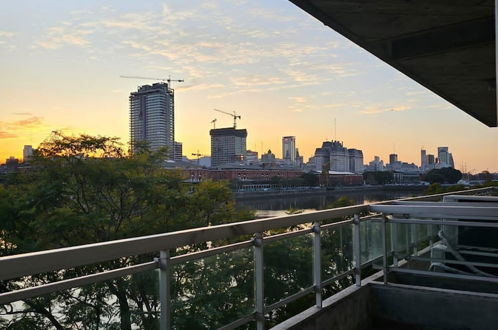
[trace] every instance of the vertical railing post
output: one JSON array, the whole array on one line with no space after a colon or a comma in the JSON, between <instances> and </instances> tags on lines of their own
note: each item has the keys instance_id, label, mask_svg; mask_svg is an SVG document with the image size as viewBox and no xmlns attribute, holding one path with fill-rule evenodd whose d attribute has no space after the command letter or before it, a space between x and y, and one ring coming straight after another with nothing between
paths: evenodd
<instances>
[{"instance_id":1,"label":"vertical railing post","mask_svg":"<svg viewBox=\"0 0 498 330\"><path fill-rule=\"evenodd\" d=\"M356 286L361 287L361 249L360 218L358 214L354 214L353 223L353 257L355 268L355 282Z\"/></svg>"},{"instance_id":2,"label":"vertical railing post","mask_svg":"<svg viewBox=\"0 0 498 330\"><path fill-rule=\"evenodd\" d=\"M159 260L159 283L160 313L160 330L171 330L171 307L170 266L170 254L169 250L161 250Z\"/></svg>"},{"instance_id":3,"label":"vertical railing post","mask_svg":"<svg viewBox=\"0 0 498 330\"><path fill-rule=\"evenodd\" d=\"M384 284L388 284L388 248L387 227L387 218L384 214L382 220L382 231L383 251L383 266L384 280Z\"/></svg>"},{"instance_id":4,"label":"vertical railing post","mask_svg":"<svg viewBox=\"0 0 498 330\"><path fill-rule=\"evenodd\" d=\"M264 310L265 309L264 302L264 271L263 248L263 237L261 233L255 233L253 241L254 249L254 259L255 287L255 298L256 320L257 330L264 330L265 325Z\"/></svg>"},{"instance_id":5,"label":"vertical railing post","mask_svg":"<svg viewBox=\"0 0 498 330\"><path fill-rule=\"evenodd\" d=\"M417 256L417 234L418 228L416 224L413 224L409 225L411 228L411 241L412 251L413 255Z\"/></svg>"},{"instance_id":6,"label":"vertical railing post","mask_svg":"<svg viewBox=\"0 0 498 330\"><path fill-rule=\"evenodd\" d=\"M321 243L320 228L320 224L318 221L313 223L312 231L313 233L313 278L315 291L316 303L316 307L322 308L322 304L321 281Z\"/></svg>"},{"instance_id":7,"label":"vertical railing post","mask_svg":"<svg viewBox=\"0 0 498 330\"><path fill-rule=\"evenodd\" d=\"M393 264L396 268L398 265L398 259L397 254L398 246L397 242L398 238L398 234L397 227L398 229L397 223L391 223L391 241L392 251L391 251L393 259Z\"/></svg>"}]
</instances>

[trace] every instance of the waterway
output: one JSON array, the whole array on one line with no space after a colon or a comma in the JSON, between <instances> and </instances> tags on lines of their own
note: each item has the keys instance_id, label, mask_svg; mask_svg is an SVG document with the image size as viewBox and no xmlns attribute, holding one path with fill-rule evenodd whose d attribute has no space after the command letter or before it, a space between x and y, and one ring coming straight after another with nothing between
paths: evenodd
<instances>
[{"instance_id":1,"label":"waterway","mask_svg":"<svg viewBox=\"0 0 498 330\"><path fill-rule=\"evenodd\" d=\"M273 197L263 196L260 198L237 199L236 204L238 208L246 207L255 210L258 218L281 216L286 215L289 209L299 210L305 212L310 212L328 207L338 199L343 196L349 198L356 204L365 204L383 201L422 195L422 190L388 191L380 190L344 192L334 192L323 195L312 195Z\"/></svg>"}]
</instances>

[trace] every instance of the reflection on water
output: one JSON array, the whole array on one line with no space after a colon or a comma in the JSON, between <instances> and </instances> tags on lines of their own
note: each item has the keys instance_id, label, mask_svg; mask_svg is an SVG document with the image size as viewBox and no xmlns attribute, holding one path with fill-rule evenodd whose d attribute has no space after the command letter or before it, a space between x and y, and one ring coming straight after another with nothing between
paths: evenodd
<instances>
[{"instance_id":1,"label":"reflection on water","mask_svg":"<svg viewBox=\"0 0 498 330\"><path fill-rule=\"evenodd\" d=\"M277 198L262 197L261 199L241 199L237 200L237 207L247 207L256 210L257 217L270 217L286 215L285 211L291 209L299 209L305 212L311 212L316 210L325 208L342 196L350 198L357 204L363 204L396 199L420 195L421 191L366 191L364 192L341 192L325 195L305 196L299 197L293 196Z\"/></svg>"}]
</instances>

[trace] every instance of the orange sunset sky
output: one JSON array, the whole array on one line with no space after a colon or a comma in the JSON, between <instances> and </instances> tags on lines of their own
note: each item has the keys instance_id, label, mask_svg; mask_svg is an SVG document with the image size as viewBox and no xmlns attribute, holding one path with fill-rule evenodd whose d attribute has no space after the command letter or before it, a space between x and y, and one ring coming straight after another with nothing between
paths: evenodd
<instances>
[{"instance_id":1,"label":"orange sunset sky","mask_svg":"<svg viewBox=\"0 0 498 330\"><path fill-rule=\"evenodd\" d=\"M242 117L238 127L248 129L247 148L261 152L270 149L281 157L281 136L295 134L300 152L307 160L323 140L337 137L346 147L363 149L366 164L377 154L385 161L394 150L401 161L420 163L420 150L422 146L430 153L436 153L437 146L448 146L458 168L474 172L485 170L498 171L498 130L487 127L328 28L287 1L117 1L43 1L28 0L20 2L2 2L0 13L0 161L11 156L21 157L24 143L36 146L55 129L75 134L80 132L121 137L124 143L128 141L128 94L139 86L153 81L120 78L120 74L185 79L184 83L174 85L176 93L176 140L183 142L185 156L198 151L202 154L210 154L209 122L217 117L217 127L230 126L232 119L211 109L216 108L238 112ZM335 133L334 118L338 126Z\"/></svg>"}]
</instances>

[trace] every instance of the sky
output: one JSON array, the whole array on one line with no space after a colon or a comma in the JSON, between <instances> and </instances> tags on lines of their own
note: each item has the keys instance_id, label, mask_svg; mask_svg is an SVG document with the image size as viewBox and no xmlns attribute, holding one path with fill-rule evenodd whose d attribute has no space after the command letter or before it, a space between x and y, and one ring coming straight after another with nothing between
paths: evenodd
<instances>
[{"instance_id":1,"label":"sky","mask_svg":"<svg viewBox=\"0 0 498 330\"><path fill-rule=\"evenodd\" d=\"M397 152L400 160L420 164L420 148L435 155L438 146L448 146L458 168L473 172L485 170L498 172L498 129L489 128L450 104L343 37L286 0L141 1L121 0L110 1L94 0L26 0L17 2L3 1L0 5L0 161L12 155L21 158L23 144L36 146L55 129L70 134L84 133L120 137L125 144L129 139L129 94L139 86L154 81L120 78L121 75L182 79L185 83L175 83L175 118L176 140L183 142L184 154L198 153L209 155L211 121L216 118L218 128L232 126L232 118L212 110L216 108L242 115L237 127L248 129L247 148L261 152L270 149L280 158L282 136L294 135L300 152L307 160L324 140L338 139L347 147L363 149L365 164L377 155L386 161L390 153Z\"/></svg>"}]
</instances>

